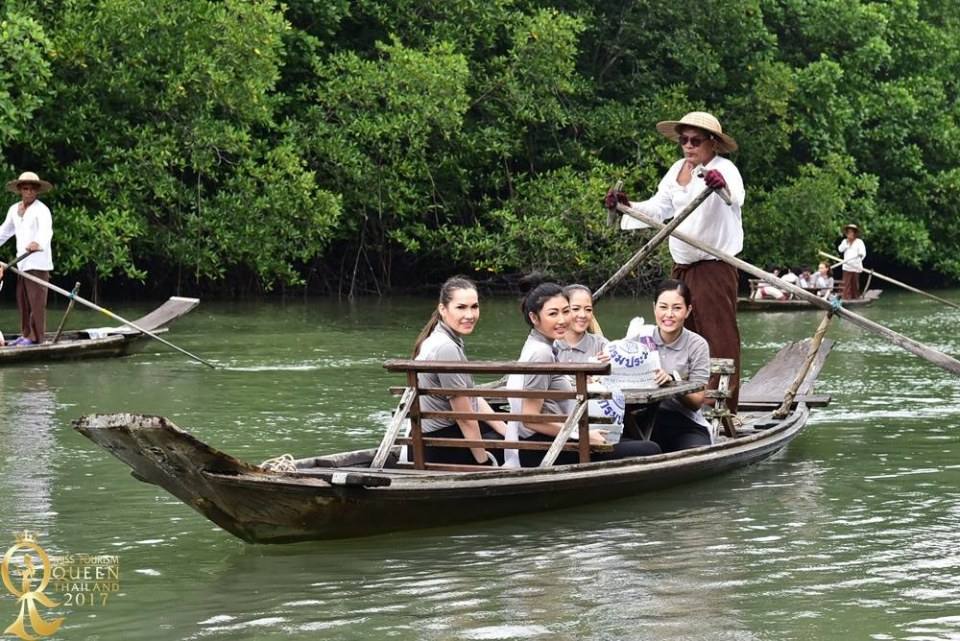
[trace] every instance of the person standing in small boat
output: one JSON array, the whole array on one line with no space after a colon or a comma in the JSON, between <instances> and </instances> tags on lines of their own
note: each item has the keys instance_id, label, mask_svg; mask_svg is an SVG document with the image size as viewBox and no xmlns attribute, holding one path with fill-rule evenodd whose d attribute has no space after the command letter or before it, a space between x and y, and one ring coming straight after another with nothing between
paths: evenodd
<instances>
[{"instance_id":1,"label":"person standing in small boat","mask_svg":"<svg viewBox=\"0 0 960 641\"><path fill-rule=\"evenodd\" d=\"M520 354L519 362L558 363L558 342L566 337L571 320L570 302L559 285L552 283L541 283L533 288L523 299L521 309L525 321L531 328ZM507 387L511 389L570 392L574 389L567 377L560 374L515 374L508 377ZM511 413L532 414L555 414L568 416L575 407L573 399L561 400L534 398L509 398ZM552 442L562 428L565 418L555 423L528 423L512 422L508 424L507 440L519 439L546 442ZM623 439L615 445L613 452L592 454L592 460L600 460L657 454L661 450L652 442ZM528 450L509 450L505 455L506 465L530 467L539 465L546 451ZM560 452L556 464L570 464L580 462L577 452ZM602 444L606 442L602 433L590 430L590 444Z\"/></svg>"},{"instance_id":2,"label":"person standing in small boat","mask_svg":"<svg viewBox=\"0 0 960 641\"><path fill-rule=\"evenodd\" d=\"M657 122L656 129L661 135L679 143L683 157L672 165L660 182L656 194L649 200L632 203L624 192L609 192L604 200L610 209L619 202L639 210L660 221L666 221L681 211L707 187L729 190L731 204L727 205L717 194L712 194L678 227L678 231L733 256L742 252L744 237L741 211L745 198L743 181L735 164L722 155L737 151L737 142L723 131L718 119L706 112L690 112L678 121ZM702 335L708 342L713 356L734 359L736 371L730 378L729 410L736 412L739 397L740 337L736 314L739 281L736 268L671 236L669 246L674 263L672 277L687 283L696 306L686 321L687 328ZM623 216L620 227L625 230L644 227L643 223ZM716 376L710 380L710 388L716 388L720 378Z\"/></svg>"},{"instance_id":3,"label":"person standing in small boat","mask_svg":"<svg viewBox=\"0 0 960 641\"><path fill-rule=\"evenodd\" d=\"M678 379L706 384L710 375L710 351L706 340L698 334L684 327L684 322L692 311L690 290L683 282L676 280L666 280L658 286L655 295L654 312L657 328L653 335L661 361L661 369L654 374L658 385L663 386ZM657 411L651 438L665 453L711 444L709 425L701 410L706 394L700 391L662 401Z\"/></svg>"},{"instance_id":4,"label":"person standing in small boat","mask_svg":"<svg viewBox=\"0 0 960 641\"><path fill-rule=\"evenodd\" d=\"M562 363L601 362L608 362L610 357L606 350L609 341L601 335L591 332L591 327L594 323L592 291L587 287L579 284L571 284L562 289L570 304L571 318L570 324L564 337L559 339L556 345L558 349L557 360Z\"/></svg>"},{"instance_id":5,"label":"person standing in small boat","mask_svg":"<svg viewBox=\"0 0 960 641\"><path fill-rule=\"evenodd\" d=\"M861 298L859 278L863 268L863 260L866 256L866 249L864 241L859 238L860 232L857 225L852 223L845 226L843 230L845 237L838 246L838 251L842 253L843 258L842 267L842 289L841 298L845 300L854 300Z\"/></svg>"},{"instance_id":6,"label":"person standing in small boat","mask_svg":"<svg viewBox=\"0 0 960 641\"><path fill-rule=\"evenodd\" d=\"M422 361L467 361L464 350L463 338L474 331L480 315L478 292L474 283L465 277L456 276L447 280L441 287L438 305L416 340L412 355L414 359ZM499 420L489 423L463 419L453 421L430 418L421 420L421 429L426 436L442 438L461 438L474 440L499 438L506 430L506 424ZM482 448L468 448L425 447L425 455L428 462L458 464L496 465L502 458L499 450L495 453ZM494 413L484 397L454 396L445 397L425 395L420 397L421 411L449 411L469 413L477 412ZM471 375L459 373L420 373L417 384L422 387L470 389L475 386Z\"/></svg>"},{"instance_id":7,"label":"person standing in small boat","mask_svg":"<svg viewBox=\"0 0 960 641\"><path fill-rule=\"evenodd\" d=\"M36 197L52 189L52 185L33 172L23 172L19 177L6 183L7 190L19 195L21 200L11 206L0 229L0 246L15 235L18 256L30 252L17 266L20 271L43 281L48 281L53 267L51 242L53 234L51 210ZM21 336L10 344L14 346L26 346L42 343L45 335L47 288L24 278L18 278L16 292L17 301L20 314ZM4 270L0 267L0 279Z\"/></svg>"}]
</instances>

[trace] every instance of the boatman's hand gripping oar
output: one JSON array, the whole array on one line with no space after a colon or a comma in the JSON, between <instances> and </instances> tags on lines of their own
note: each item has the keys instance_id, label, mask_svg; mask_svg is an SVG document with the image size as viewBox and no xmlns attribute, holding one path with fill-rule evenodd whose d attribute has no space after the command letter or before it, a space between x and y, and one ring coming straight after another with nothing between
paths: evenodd
<instances>
[{"instance_id":1,"label":"boatman's hand gripping oar","mask_svg":"<svg viewBox=\"0 0 960 641\"><path fill-rule=\"evenodd\" d=\"M12 261L5 266L8 268L13 267L33 252L32 250L27 250L22 254L18 256ZM4 264L0 261L0 291L2 291L3 285L4 268Z\"/></svg>"},{"instance_id":2,"label":"boatman's hand gripping oar","mask_svg":"<svg viewBox=\"0 0 960 641\"><path fill-rule=\"evenodd\" d=\"M593 300L597 299L614 287L646 258L651 255L666 238L714 192L729 206L732 202L730 195L726 191L726 183L721 173L713 169L702 176L707 184L706 188L691 201L682 211L677 214L614 274L593 293ZM621 182L619 182L608 191L604 201L605 206L609 209L622 211L624 207L629 208L631 203L628 197L620 188Z\"/></svg>"},{"instance_id":3,"label":"boatman's hand gripping oar","mask_svg":"<svg viewBox=\"0 0 960 641\"><path fill-rule=\"evenodd\" d=\"M216 369L216 365L184 349L177 346L154 333L134 323L123 318L109 310L87 300L55 285L46 282L0 261L0 269L9 269L20 277L28 280L60 294L89 308L100 312L114 320L122 323L182 353L187 356L212 368Z\"/></svg>"}]
</instances>

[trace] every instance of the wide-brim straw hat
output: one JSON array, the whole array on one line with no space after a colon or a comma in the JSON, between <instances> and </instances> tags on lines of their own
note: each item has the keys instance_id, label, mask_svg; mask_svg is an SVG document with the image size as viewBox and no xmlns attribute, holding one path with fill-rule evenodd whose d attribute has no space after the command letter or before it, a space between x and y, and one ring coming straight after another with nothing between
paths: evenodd
<instances>
[{"instance_id":1,"label":"wide-brim straw hat","mask_svg":"<svg viewBox=\"0 0 960 641\"><path fill-rule=\"evenodd\" d=\"M714 135L718 145L718 151L725 152L732 152L738 149L737 142L730 136L723 133L720 123L713 115L706 112L690 112L677 121L661 121L656 124L657 131L674 142L679 142L679 134L678 129L685 127L694 127L708 132Z\"/></svg>"},{"instance_id":2,"label":"wide-brim straw hat","mask_svg":"<svg viewBox=\"0 0 960 641\"><path fill-rule=\"evenodd\" d=\"M40 179L36 173L27 171L21 174L17 179L11 180L6 183L6 189L14 193L19 193L20 184L27 183L37 184L39 186L38 193L44 193L53 189L52 184L44 180Z\"/></svg>"},{"instance_id":3,"label":"wide-brim straw hat","mask_svg":"<svg viewBox=\"0 0 960 641\"><path fill-rule=\"evenodd\" d=\"M844 235L848 229L853 229L857 235L858 237L860 233L860 230L858 226L858 225L851 223L844 226L842 231L843 231Z\"/></svg>"}]
</instances>

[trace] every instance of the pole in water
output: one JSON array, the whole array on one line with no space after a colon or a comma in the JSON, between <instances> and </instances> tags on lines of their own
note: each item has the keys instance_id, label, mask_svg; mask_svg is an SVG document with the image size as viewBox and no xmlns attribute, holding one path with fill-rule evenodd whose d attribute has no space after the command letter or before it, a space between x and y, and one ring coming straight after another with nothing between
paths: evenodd
<instances>
[{"instance_id":1,"label":"pole in water","mask_svg":"<svg viewBox=\"0 0 960 641\"><path fill-rule=\"evenodd\" d=\"M51 290L76 301L83 305L101 313L142 333L211 368L216 369L216 365L166 340L154 333L134 323L123 318L109 310L78 296L73 295L68 291L0 262L0 266L10 269L19 276L43 286Z\"/></svg>"}]
</instances>

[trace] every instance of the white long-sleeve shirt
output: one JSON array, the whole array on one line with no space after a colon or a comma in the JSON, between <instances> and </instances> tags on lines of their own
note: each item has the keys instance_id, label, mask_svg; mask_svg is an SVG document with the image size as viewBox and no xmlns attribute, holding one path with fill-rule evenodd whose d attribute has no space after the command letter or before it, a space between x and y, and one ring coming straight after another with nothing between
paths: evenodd
<instances>
[{"instance_id":1,"label":"white long-sleeve shirt","mask_svg":"<svg viewBox=\"0 0 960 641\"><path fill-rule=\"evenodd\" d=\"M842 271L855 272L863 272L863 260L866 255L866 250L864 242L857 237L851 244L845 237L838 247L838 251L842 252L843 256Z\"/></svg>"},{"instance_id":2,"label":"white long-sleeve shirt","mask_svg":"<svg viewBox=\"0 0 960 641\"><path fill-rule=\"evenodd\" d=\"M745 199L745 191L741 175L734 164L727 158L717 155L708 164L695 167L690 181L685 187L676 182L685 160L681 159L674 163L660 182L656 194L648 200L630 204L635 208L662 222L676 215L707 187L703 179L697 175L702 171L719 170L724 177L731 196L732 204L728 206L717 194L712 194L678 226L678 231L731 255L737 255L743 248L743 231L741 209ZM669 247L674 262L678 264L690 264L705 260L717 260L713 255L701 251L671 236L669 240ZM621 229L644 228L644 224L625 215L621 220Z\"/></svg>"},{"instance_id":3,"label":"white long-sleeve shirt","mask_svg":"<svg viewBox=\"0 0 960 641\"><path fill-rule=\"evenodd\" d=\"M21 255L27 251L27 246L32 242L36 242L40 248L23 259L16 267L22 271L37 270L51 271L53 267L52 249L51 244L53 233L51 212L41 201L35 200L25 211L22 217L18 214L19 202L9 208L5 219L0 228L0 246L16 234L17 256Z\"/></svg>"}]
</instances>

